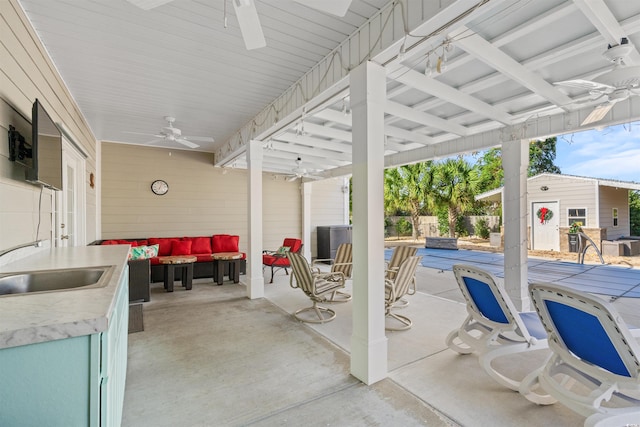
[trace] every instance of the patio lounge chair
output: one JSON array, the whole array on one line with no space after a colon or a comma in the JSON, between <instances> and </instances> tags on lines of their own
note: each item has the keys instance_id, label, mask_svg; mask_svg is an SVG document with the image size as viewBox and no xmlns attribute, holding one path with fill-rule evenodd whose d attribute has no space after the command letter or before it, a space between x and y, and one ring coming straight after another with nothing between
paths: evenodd
<instances>
[{"instance_id":1,"label":"patio lounge chair","mask_svg":"<svg viewBox=\"0 0 640 427\"><path fill-rule=\"evenodd\" d=\"M327 302L327 295L345 286L345 276L342 272L322 273L313 272L308 262L305 257L298 253L288 252L287 256L290 262L292 269L292 274L290 277L290 286L293 288L299 288L313 301L313 305L296 311L294 315L299 321L313 323L324 323L333 320L336 315L334 310L324 307L319 306L318 303ZM317 318L311 318L299 315L306 312L314 312Z\"/></svg>"},{"instance_id":2,"label":"patio lounge chair","mask_svg":"<svg viewBox=\"0 0 640 427\"><path fill-rule=\"evenodd\" d=\"M506 292L503 285L497 282L491 274L473 266L457 264L453 266L454 275L465 299L468 316L460 327L452 331L446 338L446 344L452 350L462 354L478 353L480 366L498 383L515 391L519 390L520 382L499 372L492 366L492 362L498 357L506 355L547 348L547 336L536 312L518 312ZM552 403L549 396L538 395L540 399L539 404Z\"/></svg>"},{"instance_id":3,"label":"patio lounge chair","mask_svg":"<svg viewBox=\"0 0 640 427\"><path fill-rule=\"evenodd\" d=\"M415 270L422 257L420 256L412 256L405 259L393 276L393 278L385 278L385 316L399 321L402 325L398 327L385 325L385 330L397 331L406 330L412 327L412 321L406 316L400 315L392 311L395 308L399 308L397 304L409 291L411 284L415 279Z\"/></svg>"},{"instance_id":4,"label":"patio lounge chair","mask_svg":"<svg viewBox=\"0 0 640 427\"><path fill-rule=\"evenodd\" d=\"M532 283L529 288L533 302L549 337L549 347L552 353L545 365L527 376L522 382L520 391L528 400L537 401L537 396L533 388L539 384L547 392L565 406L586 417L584 426L615 426L636 425L640 424L640 347L635 338L640 335L640 329L630 330L622 320L614 306L599 297L557 285L542 283Z\"/></svg>"},{"instance_id":5,"label":"patio lounge chair","mask_svg":"<svg viewBox=\"0 0 640 427\"><path fill-rule=\"evenodd\" d=\"M331 267L330 272L342 272L345 279L351 278L352 270L352 243L344 243L339 245L336 251L335 259L315 259L312 263L312 269L319 274L321 272L320 268L315 266L321 263L331 262ZM352 297L349 293L339 290L335 290L327 300L327 302L348 302Z\"/></svg>"},{"instance_id":6,"label":"patio lounge chair","mask_svg":"<svg viewBox=\"0 0 640 427\"><path fill-rule=\"evenodd\" d=\"M300 253L303 246L301 239L289 238L285 238L282 245L278 250L274 251L263 250L263 267L266 266L271 268L271 277L269 283L273 283L274 274L279 269L283 269L288 276L288 269L290 266L289 259L286 257L288 252Z\"/></svg>"},{"instance_id":7,"label":"patio lounge chair","mask_svg":"<svg viewBox=\"0 0 640 427\"><path fill-rule=\"evenodd\" d=\"M418 250L416 247L408 246L396 246L393 251L390 259L386 266L385 279L391 279L393 280L400 266L408 257L415 256ZM413 295L416 291L415 275L407 292L407 295ZM396 308L400 308L407 307L410 303L404 298L396 303Z\"/></svg>"}]
</instances>

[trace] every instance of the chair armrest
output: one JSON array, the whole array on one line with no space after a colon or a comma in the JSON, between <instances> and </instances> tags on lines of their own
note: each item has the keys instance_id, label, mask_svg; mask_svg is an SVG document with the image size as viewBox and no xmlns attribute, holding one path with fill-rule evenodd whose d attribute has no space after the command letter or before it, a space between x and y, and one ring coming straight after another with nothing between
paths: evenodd
<instances>
[{"instance_id":1,"label":"chair armrest","mask_svg":"<svg viewBox=\"0 0 640 427\"><path fill-rule=\"evenodd\" d=\"M334 260L332 259L316 259L312 261L312 265L314 265L321 262L331 262Z\"/></svg>"},{"instance_id":2,"label":"chair armrest","mask_svg":"<svg viewBox=\"0 0 640 427\"><path fill-rule=\"evenodd\" d=\"M327 273L314 273L313 275L314 277L326 280L334 281L339 280L344 282L346 279L344 273L340 272L329 272Z\"/></svg>"}]
</instances>

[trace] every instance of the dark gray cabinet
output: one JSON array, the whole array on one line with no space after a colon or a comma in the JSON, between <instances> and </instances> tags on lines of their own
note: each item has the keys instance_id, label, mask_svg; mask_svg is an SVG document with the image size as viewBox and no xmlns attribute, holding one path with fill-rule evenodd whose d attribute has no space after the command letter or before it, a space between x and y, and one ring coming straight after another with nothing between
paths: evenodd
<instances>
[{"instance_id":1,"label":"dark gray cabinet","mask_svg":"<svg viewBox=\"0 0 640 427\"><path fill-rule=\"evenodd\" d=\"M334 259L338 246L343 243L352 243L352 225L334 225L330 226L317 226L317 259Z\"/></svg>"}]
</instances>

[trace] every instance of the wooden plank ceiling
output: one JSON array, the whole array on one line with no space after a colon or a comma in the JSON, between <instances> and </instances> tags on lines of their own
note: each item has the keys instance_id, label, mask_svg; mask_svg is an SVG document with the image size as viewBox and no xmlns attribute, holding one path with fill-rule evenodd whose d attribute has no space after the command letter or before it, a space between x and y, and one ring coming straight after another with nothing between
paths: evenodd
<instances>
[{"instance_id":1,"label":"wooden plank ceiling","mask_svg":"<svg viewBox=\"0 0 640 427\"><path fill-rule=\"evenodd\" d=\"M228 27L224 27L225 1L175 0L146 12L123 0L19 0L99 140L137 144L146 143L165 125L164 116L172 116L184 135L216 138L213 144L198 140L199 150L215 152L220 166L247 167L242 150L249 139L262 140L265 148L264 170L287 175L297 167L296 159L301 157L300 168L313 176L338 176L351 170L351 120L347 71L368 59L387 67L386 145L387 165L391 165L496 145L506 139L543 136L640 119L640 102L630 85L632 95L616 104L600 122L581 125L593 108L607 100L585 88L553 84L570 79L594 79L614 66L602 53L625 38L630 43L624 66L640 67L640 2L624 0L461 0L437 2L425 0L354 0L345 18L327 15L288 0L255 0L267 43L265 49L245 50L232 7L227 6ZM322 68L317 65L339 51L342 70L333 63ZM181 147L170 141L158 141L154 146ZM323 81L327 74L336 81L332 86Z\"/></svg>"}]
</instances>

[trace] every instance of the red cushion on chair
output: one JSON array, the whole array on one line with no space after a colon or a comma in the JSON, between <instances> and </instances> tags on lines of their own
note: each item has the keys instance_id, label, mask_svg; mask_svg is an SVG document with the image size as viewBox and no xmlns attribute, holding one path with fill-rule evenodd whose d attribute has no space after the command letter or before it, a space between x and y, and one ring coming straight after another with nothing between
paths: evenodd
<instances>
[{"instance_id":1,"label":"red cushion on chair","mask_svg":"<svg viewBox=\"0 0 640 427\"><path fill-rule=\"evenodd\" d=\"M220 234L218 235L212 235L212 253L227 252L238 252L239 236L235 235Z\"/></svg>"},{"instance_id":2,"label":"red cushion on chair","mask_svg":"<svg viewBox=\"0 0 640 427\"><path fill-rule=\"evenodd\" d=\"M302 243L300 239L290 238L285 238L283 242L282 246L289 247L291 252L297 252L300 250Z\"/></svg>"},{"instance_id":3,"label":"red cushion on chair","mask_svg":"<svg viewBox=\"0 0 640 427\"><path fill-rule=\"evenodd\" d=\"M171 254L171 250L172 242L178 239L162 238L149 238L148 241L149 245L153 245L158 244L159 246L158 256L168 256Z\"/></svg>"},{"instance_id":4,"label":"red cushion on chair","mask_svg":"<svg viewBox=\"0 0 640 427\"><path fill-rule=\"evenodd\" d=\"M189 240L192 242L191 253L194 254L203 254L212 253L211 242L212 239L209 237L185 237L181 240Z\"/></svg>"},{"instance_id":5,"label":"red cushion on chair","mask_svg":"<svg viewBox=\"0 0 640 427\"><path fill-rule=\"evenodd\" d=\"M192 240L182 240L180 241L176 240L171 243L171 256L190 255L192 247Z\"/></svg>"}]
</instances>

